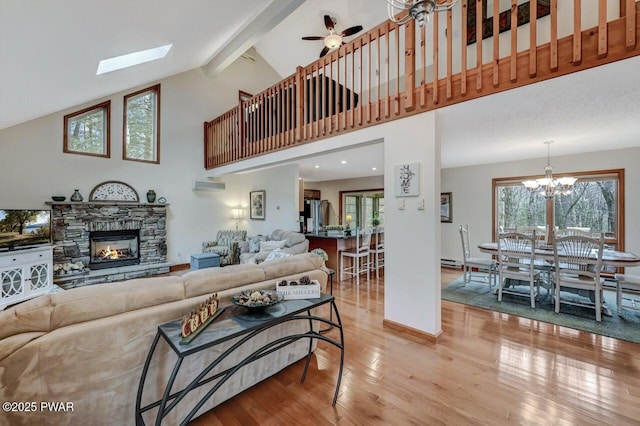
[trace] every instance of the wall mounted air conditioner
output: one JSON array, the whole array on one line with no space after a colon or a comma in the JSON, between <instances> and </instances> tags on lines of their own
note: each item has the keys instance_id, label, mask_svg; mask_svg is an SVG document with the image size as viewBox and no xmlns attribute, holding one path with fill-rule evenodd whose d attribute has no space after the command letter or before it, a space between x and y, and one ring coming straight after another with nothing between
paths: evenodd
<instances>
[{"instance_id":1,"label":"wall mounted air conditioner","mask_svg":"<svg viewBox=\"0 0 640 426\"><path fill-rule=\"evenodd\" d=\"M220 181L206 180L194 180L192 184L192 191L210 191L225 190L225 183Z\"/></svg>"}]
</instances>

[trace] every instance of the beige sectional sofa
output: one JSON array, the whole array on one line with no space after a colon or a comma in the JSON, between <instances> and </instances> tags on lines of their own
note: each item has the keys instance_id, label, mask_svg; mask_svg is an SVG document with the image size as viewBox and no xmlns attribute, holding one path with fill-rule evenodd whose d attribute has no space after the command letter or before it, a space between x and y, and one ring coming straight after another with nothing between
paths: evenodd
<instances>
[{"instance_id":1,"label":"beige sectional sofa","mask_svg":"<svg viewBox=\"0 0 640 426\"><path fill-rule=\"evenodd\" d=\"M236 265L223 268L211 268L190 272L181 277L171 276L148 278L82 287L59 293L39 297L0 312L0 401L37 402L36 412L7 412L0 414L0 424L65 425L134 424L136 394L144 362L158 325L179 318L214 292L218 293L224 306L228 305L230 296L244 289L273 288L278 279L297 279L305 274L319 281L324 290L327 282L327 274L322 259L312 252L259 264ZM304 338L247 366L226 383L204 406L200 414L305 356L310 342ZM161 342L155 352L146 381L142 406L159 399L177 358L166 343ZM177 385L182 387L199 372L201 368L235 342L231 341L189 357L182 365ZM308 326L304 320L281 324L256 337L253 348L292 332L304 332ZM171 412L162 424L176 424L211 387L207 385L197 389ZM40 409L40 402L64 402L73 404L73 411L57 412ZM221 368L228 368L238 359L252 352L252 347L242 347L235 358L229 359ZM147 425L155 421L155 410L144 416Z\"/></svg>"},{"instance_id":2,"label":"beige sectional sofa","mask_svg":"<svg viewBox=\"0 0 640 426\"><path fill-rule=\"evenodd\" d=\"M283 245L279 248L285 255L294 255L309 252L309 242L304 234L298 232L279 229L275 229L269 236L259 236L249 237L249 241L243 241L239 243L240 253L239 258L240 264L255 263L261 263L275 250L271 247L264 249L265 242L268 245L274 243L279 242ZM257 238L264 243L251 244L251 239ZM253 245L258 247L251 247Z\"/></svg>"}]
</instances>

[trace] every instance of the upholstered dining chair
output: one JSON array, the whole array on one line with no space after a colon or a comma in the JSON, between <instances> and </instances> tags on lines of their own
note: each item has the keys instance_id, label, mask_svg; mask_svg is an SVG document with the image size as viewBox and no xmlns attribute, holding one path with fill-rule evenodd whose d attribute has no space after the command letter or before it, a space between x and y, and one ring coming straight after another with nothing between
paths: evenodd
<instances>
[{"instance_id":1,"label":"upholstered dining chair","mask_svg":"<svg viewBox=\"0 0 640 426\"><path fill-rule=\"evenodd\" d=\"M540 271L535 269L535 255L536 233L534 229L530 234L526 234L514 232L504 233L498 233L496 239L498 243L498 272L499 276L498 285L498 301L501 301L504 293L522 296L527 296L527 294L516 290L515 287L519 285L529 285L529 295L531 308L535 308L535 298L539 292L540 282ZM509 282L505 281L509 278Z\"/></svg>"},{"instance_id":2,"label":"upholstered dining chair","mask_svg":"<svg viewBox=\"0 0 640 426\"><path fill-rule=\"evenodd\" d=\"M556 237L554 232L553 246L554 254L555 276L555 312L559 313L561 303L594 308L596 313L596 321L601 321L603 296L603 280L600 276L602 268L602 261L604 242L604 234L597 238L573 235L561 237ZM561 299L561 292L563 288L567 289L586 290L592 292L594 303L582 302L578 299Z\"/></svg>"},{"instance_id":3,"label":"upholstered dining chair","mask_svg":"<svg viewBox=\"0 0 640 426\"><path fill-rule=\"evenodd\" d=\"M461 239L463 255L463 281L465 284L472 281L472 278L479 278L489 283L489 288L491 291L496 279L496 263L493 259L489 258L472 257L471 254L469 239L469 231L468 224L458 226ZM480 271L486 271L487 275L483 274L474 274L472 270L475 268Z\"/></svg>"},{"instance_id":4,"label":"upholstered dining chair","mask_svg":"<svg viewBox=\"0 0 640 426\"><path fill-rule=\"evenodd\" d=\"M370 255L371 233L370 229L366 229L361 231L356 231L355 240L356 244L355 248L341 251L340 258L340 281L343 281L345 275L355 276L356 280L356 285L359 286L360 279L360 275L366 272L367 282L370 280ZM351 258L350 265L351 266L345 267L345 258Z\"/></svg>"}]
</instances>

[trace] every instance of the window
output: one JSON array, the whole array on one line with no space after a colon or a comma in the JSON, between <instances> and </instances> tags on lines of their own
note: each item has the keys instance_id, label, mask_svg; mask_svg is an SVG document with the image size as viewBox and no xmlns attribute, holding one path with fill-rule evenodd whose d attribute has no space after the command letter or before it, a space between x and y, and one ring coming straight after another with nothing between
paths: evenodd
<instances>
[{"instance_id":1,"label":"window","mask_svg":"<svg viewBox=\"0 0 640 426\"><path fill-rule=\"evenodd\" d=\"M63 152L109 158L110 156L110 101L107 101L70 114L64 117L64 133Z\"/></svg>"},{"instance_id":2,"label":"window","mask_svg":"<svg viewBox=\"0 0 640 426\"><path fill-rule=\"evenodd\" d=\"M494 195L494 229L515 230L519 227L537 227L541 230L552 229L579 229L596 235L603 233L607 247L624 250L624 170L609 170L605 171L585 172L570 175L578 178L571 194L548 199L537 194L529 192L521 183L521 178L493 179Z\"/></svg>"},{"instance_id":3,"label":"window","mask_svg":"<svg viewBox=\"0 0 640 426\"><path fill-rule=\"evenodd\" d=\"M123 159L128 160L147 162L159 164L160 160L159 156L160 136L160 84L128 95L124 96L123 141Z\"/></svg>"},{"instance_id":4,"label":"window","mask_svg":"<svg viewBox=\"0 0 640 426\"><path fill-rule=\"evenodd\" d=\"M384 193L379 190L366 190L362 191L341 191L341 212L342 222L345 226L348 222L351 229L361 228L369 228L375 226L380 226L384 224Z\"/></svg>"}]
</instances>

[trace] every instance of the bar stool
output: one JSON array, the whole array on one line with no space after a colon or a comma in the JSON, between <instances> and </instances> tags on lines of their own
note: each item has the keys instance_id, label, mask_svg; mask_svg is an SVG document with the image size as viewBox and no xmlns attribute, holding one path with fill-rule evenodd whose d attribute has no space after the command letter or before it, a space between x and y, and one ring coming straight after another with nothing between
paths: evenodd
<instances>
[{"instance_id":1,"label":"bar stool","mask_svg":"<svg viewBox=\"0 0 640 426\"><path fill-rule=\"evenodd\" d=\"M385 251L384 244L384 232L382 227L377 227L375 233L374 243L370 250L370 254L372 258L371 263L371 267L376 273L376 279L379 279L380 275L380 268L384 268L384 255Z\"/></svg>"},{"instance_id":2,"label":"bar stool","mask_svg":"<svg viewBox=\"0 0 640 426\"><path fill-rule=\"evenodd\" d=\"M620 316L622 305L622 294L623 292L627 293L640 294L640 276L636 276L623 274L615 274L616 284L617 308L617 312ZM625 306L632 309L640 310L640 306L637 305L640 301L631 298L631 306Z\"/></svg>"},{"instance_id":3,"label":"bar stool","mask_svg":"<svg viewBox=\"0 0 640 426\"><path fill-rule=\"evenodd\" d=\"M344 281L344 275L356 276L356 285L359 285L360 274L366 272L367 276L367 283L370 279L370 252L371 234L370 230L366 230L362 232L356 231L356 248L341 251L340 258L340 281ZM351 266L347 267L343 266L345 258L351 258Z\"/></svg>"}]
</instances>

